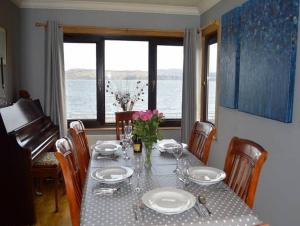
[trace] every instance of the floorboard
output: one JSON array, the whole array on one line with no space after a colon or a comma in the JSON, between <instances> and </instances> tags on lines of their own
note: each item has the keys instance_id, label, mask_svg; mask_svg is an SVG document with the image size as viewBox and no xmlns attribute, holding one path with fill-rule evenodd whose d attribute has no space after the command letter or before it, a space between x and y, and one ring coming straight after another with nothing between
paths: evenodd
<instances>
[{"instance_id":1,"label":"floorboard","mask_svg":"<svg viewBox=\"0 0 300 226\"><path fill-rule=\"evenodd\" d=\"M43 181L41 190L43 194L42 196L35 196L35 206L36 210L37 222L36 226L72 226L71 221L68 202L63 183L60 184L59 189L58 197L59 204L58 202L59 211L55 214L55 210L54 187L54 181Z\"/></svg>"}]
</instances>

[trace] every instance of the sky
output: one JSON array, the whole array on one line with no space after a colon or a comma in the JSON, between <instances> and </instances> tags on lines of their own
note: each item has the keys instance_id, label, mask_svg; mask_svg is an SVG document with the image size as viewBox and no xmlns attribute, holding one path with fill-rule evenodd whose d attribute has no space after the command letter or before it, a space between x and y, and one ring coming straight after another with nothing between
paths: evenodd
<instances>
[{"instance_id":1,"label":"sky","mask_svg":"<svg viewBox=\"0 0 300 226\"><path fill-rule=\"evenodd\" d=\"M105 43L105 70L139 70L148 71L148 42L144 41L128 41L106 40ZM96 69L96 44L90 43L64 43L65 66L65 70L76 69L82 68L83 69ZM183 65L183 47L173 46L158 46L157 53L158 51L158 69L182 69Z\"/></svg>"},{"instance_id":2,"label":"sky","mask_svg":"<svg viewBox=\"0 0 300 226\"><path fill-rule=\"evenodd\" d=\"M209 52L210 56L209 54L209 72L211 73L215 73L217 69L217 47L218 47L217 43L210 45Z\"/></svg>"}]
</instances>

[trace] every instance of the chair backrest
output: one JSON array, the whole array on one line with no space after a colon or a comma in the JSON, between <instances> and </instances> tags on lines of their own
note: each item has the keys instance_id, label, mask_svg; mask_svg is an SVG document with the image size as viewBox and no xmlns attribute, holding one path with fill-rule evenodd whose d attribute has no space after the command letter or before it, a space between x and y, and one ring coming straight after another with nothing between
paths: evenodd
<instances>
[{"instance_id":1,"label":"chair backrest","mask_svg":"<svg viewBox=\"0 0 300 226\"><path fill-rule=\"evenodd\" d=\"M253 208L256 190L261 170L267 157L267 151L262 147L256 143L249 140L242 139L235 137L230 142L225 162L224 170L227 174L225 181L233 191L243 199L250 208Z\"/></svg>"},{"instance_id":2,"label":"chair backrest","mask_svg":"<svg viewBox=\"0 0 300 226\"><path fill-rule=\"evenodd\" d=\"M214 125L212 123L208 122L200 122L198 121L194 123L194 124L191 135L190 134L189 147L189 151L193 153L196 157L206 165L207 165L208 160L212 141L216 133L216 129Z\"/></svg>"},{"instance_id":3,"label":"chair backrest","mask_svg":"<svg viewBox=\"0 0 300 226\"><path fill-rule=\"evenodd\" d=\"M80 210L82 195L82 191L79 173L79 170L75 162L73 154L73 149L72 144L69 138L62 138L56 141L56 150L55 155L61 166L64 178L66 189L68 199L70 208L70 213L73 226L80 226Z\"/></svg>"},{"instance_id":4,"label":"chair backrest","mask_svg":"<svg viewBox=\"0 0 300 226\"><path fill-rule=\"evenodd\" d=\"M27 99L31 99L31 97L28 91L26 90L19 90L19 97L22 98Z\"/></svg>"},{"instance_id":5,"label":"chair backrest","mask_svg":"<svg viewBox=\"0 0 300 226\"><path fill-rule=\"evenodd\" d=\"M75 145L76 153L79 166L80 170L80 176L82 184L82 187L85 181L86 174L88 170L89 160L90 160L89 149L86 133L85 132L85 128L82 122L83 121L74 121L70 123L69 133Z\"/></svg>"},{"instance_id":6,"label":"chair backrest","mask_svg":"<svg viewBox=\"0 0 300 226\"><path fill-rule=\"evenodd\" d=\"M131 123L133 122L132 117L132 115L137 111L129 111L125 112L117 112L115 113L116 123L116 139L119 140L122 133L124 133L124 126L129 124L129 122Z\"/></svg>"}]
</instances>

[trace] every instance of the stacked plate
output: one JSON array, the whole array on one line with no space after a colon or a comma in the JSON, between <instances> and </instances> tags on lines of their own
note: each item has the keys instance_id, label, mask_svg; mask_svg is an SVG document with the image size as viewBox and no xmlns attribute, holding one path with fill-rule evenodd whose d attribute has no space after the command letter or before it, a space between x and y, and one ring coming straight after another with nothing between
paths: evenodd
<instances>
[{"instance_id":1,"label":"stacked plate","mask_svg":"<svg viewBox=\"0 0 300 226\"><path fill-rule=\"evenodd\" d=\"M120 166L122 167L115 166L113 167L99 168L95 170L91 173L91 177L99 182L107 184L113 184L122 182L131 177L133 173L133 169L126 167Z\"/></svg>"},{"instance_id":2,"label":"stacked plate","mask_svg":"<svg viewBox=\"0 0 300 226\"><path fill-rule=\"evenodd\" d=\"M120 145L108 143L99 143L93 146L93 150L97 153L101 154L102 155L111 155L115 154L115 152L119 150Z\"/></svg>"},{"instance_id":3,"label":"stacked plate","mask_svg":"<svg viewBox=\"0 0 300 226\"><path fill-rule=\"evenodd\" d=\"M204 167L198 166L200 167L189 167L187 172L188 176L191 181L200 185L204 185L206 186L215 184L225 179L227 177L226 176L225 172L219 169L211 167Z\"/></svg>"},{"instance_id":4,"label":"stacked plate","mask_svg":"<svg viewBox=\"0 0 300 226\"><path fill-rule=\"evenodd\" d=\"M142 201L147 207L156 211L163 214L169 215L178 214L184 212L188 210L194 206L196 202L196 199L194 195L186 191L174 188L168 187L164 187L166 188L159 188L149 191L142 196Z\"/></svg>"},{"instance_id":5,"label":"stacked plate","mask_svg":"<svg viewBox=\"0 0 300 226\"><path fill-rule=\"evenodd\" d=\"M182 148L185 149L187 148L187 145L182 143L183 144L178 143L173 139L165 139L158 142L159 151L162 152L172 153L174 149L175 148L179 146L177 145L182 145Z\"/></svg>"}]
</instances>

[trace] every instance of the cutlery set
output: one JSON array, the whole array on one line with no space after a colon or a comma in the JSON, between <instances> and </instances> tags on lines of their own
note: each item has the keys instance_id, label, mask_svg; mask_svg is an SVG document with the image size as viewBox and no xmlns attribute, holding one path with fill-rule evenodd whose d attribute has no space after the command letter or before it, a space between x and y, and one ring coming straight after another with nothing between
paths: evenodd
<instances>
[{"instance_id":1,"label":"cutlery set","mask_svg":"<svg viewBox=\"0 0 300 226\"><path fill-rule=\"evenodd\" d=\"M119 190L120 190L120 187L116 187L118 188L97 188L93 190L93 194L96 195L112 195Z\"/></svg>"},{"instance_id":2,"label":"cutlery set","mask_svg":"<svg viewBox=\"0 0 300 226\"><path fill-rule=\"evenodd\" d=\"M196 205L195 204L194 208L197 213L199 217L204 217L211 216L212 214L212 213L206 205L206 200L205 196L200 194L197 198ZM200 206L203 206L205 210L205 211L202 210L204 209Z\"/></svg>"},{"instance_id":3,"label":"cutlery set","mask_svg":"<svg viewBox=\"0 0 300 226\"><path fill-rule=\"evenodd\" d=\"M96 159L99 160L110 160L117 161L117 160L119 156L114 154L112 155L106 155L104 156L100 154L96 156Z\"/></svg>"},{"instance_id":4,"label":"cutlery set","mask_svg":"<svg viewBox=\"0 0 300 226\"><path fill-rule=\"evenodd\" d=\"M206 204L207 203L206 198L203 194L201 196L201 193L198 197L197 203L199 206L199 203L202 204L202 205L206 210L209 216L213 213L209 210L209 209Z\"/></svg>"}]
</instances>

